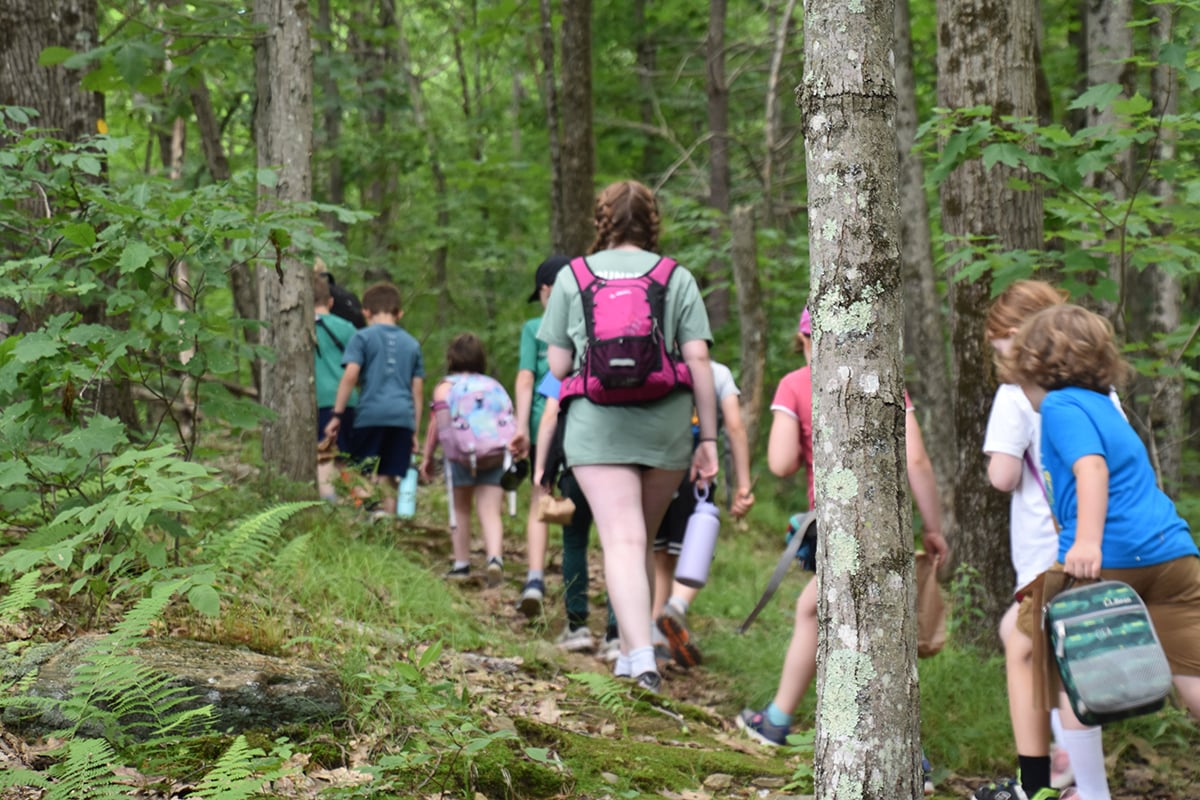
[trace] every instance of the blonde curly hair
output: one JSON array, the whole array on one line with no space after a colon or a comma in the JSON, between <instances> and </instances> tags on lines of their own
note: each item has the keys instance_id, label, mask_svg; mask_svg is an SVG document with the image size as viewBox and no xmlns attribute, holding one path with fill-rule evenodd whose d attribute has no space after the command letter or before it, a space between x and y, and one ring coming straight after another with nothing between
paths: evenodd
<instances>
[{"instance_id":1,"label":"blonde curly hair","mask_svg":"<svg viewBox=\"0 0 1200 800\"><path fill-rule=\"evenodd\" d=\"M1088 389L1104 394L1126 382L1131 375L1131 369L1119 353L1112 326L1107 319L1077 305L1063 304L1051 306L1035 314L1021 326L1003 363L1007 378L1017 384L1038 386L1048 391L1073 386Z\"/></svg>"},{"instance_id":2,"label":"blonde curly hair","mask_svg":"<svg viewBox=\"0 0 1200 800\"><path fill-rule=\"evenodd\" d=\"M597 195L594 212L596 235L590 254L625 244L631 244L648 251L657 252L660 227L660 219L656 201L651 190L642 183L630 179L610 184Z\"/></svg>"}]
</instances>

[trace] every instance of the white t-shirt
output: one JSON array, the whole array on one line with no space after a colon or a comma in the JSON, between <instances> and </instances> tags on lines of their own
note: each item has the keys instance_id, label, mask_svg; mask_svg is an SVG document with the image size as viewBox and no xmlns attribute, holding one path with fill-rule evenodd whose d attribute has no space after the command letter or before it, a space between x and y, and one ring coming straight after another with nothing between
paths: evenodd
<instances>
[{"instance_id":1,"label":"white t-shirt","mask_svg":"<svg viewBox=\"0 0 1200 800\"><path fill-rule=\"evenodd\" d=\"M1016 590L1026 586L1058 560L1058 535L1041 479L1040 434L1041 416L1034 411L1021 387L1013 384L1002 384L997 390L989 417L983 449L987 454L1000 453L1022 460L1021 480L1011 496L1010 519L1010 536L1013 566L1016 571ZM1124 415L1119 398L1114 391L1109 396L1116 409ZM1033 471L1025 455L1027 451L1037 472Z\"/></svg>"},{"instance_id":2,"label":"white t-shirt","mask_svg":"<svg viewBox=\"0 0 1200 800\"><path fill-rule=\"evenodd\" d=\"M1011 495L1010 520L1010 536L1013 565L1016 571L1016 589L1024 587L1057 561L1058 537L1039 474L1034 474L1024 456L1027 451L1035 464L1040 466L1040 418L1019 386L1012 384L1002 384L997 389L988 421L983 448L984 452L1009 455L1022 461L1021 481Z\"/></svg>"}]
</instances>

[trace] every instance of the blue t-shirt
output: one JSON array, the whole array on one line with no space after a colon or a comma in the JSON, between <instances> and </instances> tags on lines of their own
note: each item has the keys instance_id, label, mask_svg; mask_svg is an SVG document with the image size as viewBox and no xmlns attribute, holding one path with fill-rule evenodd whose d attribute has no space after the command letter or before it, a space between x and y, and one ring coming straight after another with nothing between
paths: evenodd
<instances>
[{"instance_id":1,"label":"blue t-shirt","mask_svg":"<svg viewBox=\"0 0 1200 800\"><path fill-rule=\"evenodd\" d=\"M1105 459L1109 473L1108 500L1102 544L1102 568L1134 568L1158 564L1189 555L1200 555L1186 522L1178 514L1172 501L1159 488L1144 445L1107 395L1074 386L1049 392L1041 404L1041 455L1047 491L1061 528L1058 553L1060 564L1075 541L1078 516L1076 481L1072 466L1083 456L1100 455Z\"/></svg>"},{"instance_id":2,"label":"blue t-shirt","mask_svg":"<svg viewBox=\"0 0 1200 800\"><path fill-rule=\"evenodd\" d=\"M373 324L357 331L348 343L342 361L343 365L354 363L361 365L359 384L361 390L354 421L355 427L373 427L377 426L415 428L415 408L412 387L413 378L425 376L421 349L417 340L400 327L388 324Z\"/></svg>"}]
</instances>

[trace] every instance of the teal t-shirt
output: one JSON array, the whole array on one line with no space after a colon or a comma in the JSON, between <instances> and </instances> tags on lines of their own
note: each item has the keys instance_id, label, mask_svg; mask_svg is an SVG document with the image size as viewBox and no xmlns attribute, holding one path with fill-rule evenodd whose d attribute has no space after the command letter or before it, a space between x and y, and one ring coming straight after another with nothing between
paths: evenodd
<instances>
[{"instance_id":1,"label":"teal t-shirt","mask_svg":"<svg viewBox=\"0 0 1200 800\"><path fill-rule=\"evenodd\" d=\"M537 334L542 317L527 320L522 327L519 354L519 371L524 370L532 372L534 376L534 386L530 417L530 441L536 445L538 428L545 405L545 397L535 389L540 386L549 371L547 357L548 345L537 338Z\"/></svg>"},{"instance_id":2,"label":"teal t-shirt","mask_svg":"<svg viewBox=\"0 0 1200 800\"><path fill-rule=\"evenodd\" d=\"M342 358L346 346L357 330L353 324L342 318L329 313L317 313L315 327L315 379L317 404L318 408L330 408L334 406L338 385L343 374ZM354 407L357 403L358 394L357 389L352 394L346 407Z\"/></svg>"},{"instance_id":3,"label":"teal t-shirt","mask_svg":"<svg viewBox=\"0 0 1200 800\"><path fill-rule=\"evenodd\" d=\"M573 399L568 407L564 446L568 466L599 464L634 464L663 469L684 469L690 463L693 447L691 423L693 395L679 390L656 402L629 406L597 405L582 397ZM541 341L574 351L574 369L578 370L587 340L586 327L578 284L570 268L559 271L537 336ZM677 350L687 341L711 341L711 330L702 297L693 275L681 266L674 271L667 288L664 327L665 340ZM645 275L658 262L659 255L641 250L605 250L587 257L592 271L601 277Z\"/></svg>"}]
</instances>

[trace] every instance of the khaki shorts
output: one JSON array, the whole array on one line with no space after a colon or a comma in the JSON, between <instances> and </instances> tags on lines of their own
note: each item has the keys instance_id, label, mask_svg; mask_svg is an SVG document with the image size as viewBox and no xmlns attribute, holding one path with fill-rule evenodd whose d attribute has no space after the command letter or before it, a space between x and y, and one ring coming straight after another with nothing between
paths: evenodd
<instances>
[{"instance_id":1,"label":"khaki shorts","mask_svg":"<svg viewBox=\"0 0 1200 800\"><path fill-rule=\"evenodd\" d=\"M1148 567L1124 569L1101 569L1101 579L1120 581L1129 584L1145 602L1173 674L1188 676L1200 676L1200 557L1187 556ZM1044 636L1041 630L1041 592L1025 592L1019 606L1017 628L1036 641ZM1048 572L1062 572L1062 566L1056 564Z\"/></svg>"}]
</instances>

